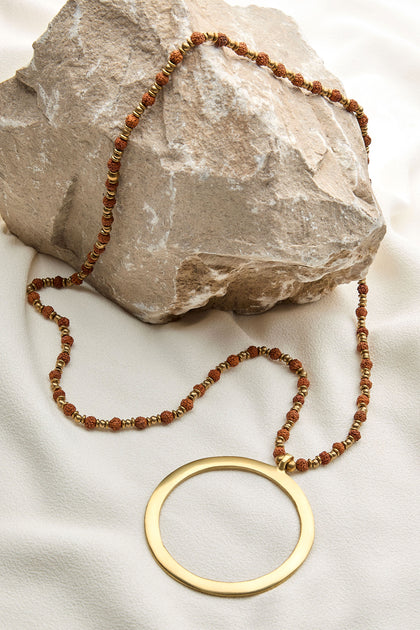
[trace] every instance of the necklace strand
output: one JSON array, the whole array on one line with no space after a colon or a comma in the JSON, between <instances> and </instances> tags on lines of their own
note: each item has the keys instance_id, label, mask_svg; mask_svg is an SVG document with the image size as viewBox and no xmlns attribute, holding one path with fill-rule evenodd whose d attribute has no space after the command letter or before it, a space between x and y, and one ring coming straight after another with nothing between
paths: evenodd
<instances>
[{"instance_id":1,"label":"necklace strand","mask_svg":"<svg viewBox=\"0 0 420 630\"><path fill-rule=\"evenodd\" d=\"M176 409L163 411L155 415L132 417L128 419L114 418L107 420L81 414L72 403L68 402L60 383L63 371L70 361L70 353L74 340L70 334L69 319L58 314L52 306L42 304L38 291L47 287L59 289L81 284L93 270L94 266L110 240L122 156L133 130L148 107L154 105L157 94L168 82L171 74L183 60L186 53L209 40L217 47L228 47L236 53L270 69L275 77L288 80L295 86L340 104L357 118L367 154L371 141L367 129L368 118L356 100L345 98L338 89L325 89L319 81L307 81L301 74L288 71L283 64L271 61L267 53L250 51L245 43L231 40L224 33L200 32L194 31L188 39L170 53L167 63L156 75L154 83L143 95L141 101L125 119L125 123L114 143L113 153L107 164L106 192L103 201L102 226L92 250L88 254L79 271L66 278L60 276L33 279L27 287L27 300L41 315L57 324L61 335L61 349L54 368L49 374L53 398L64 414L88 429L98 429L116 431L123 429L143 429L159 424L169 424L193 409L195 400L203 396L209 387L219 380L222 373L249 359L263 356L273 361L285 363L298 378L297 393L293 399L293 405L286 414L286 421L277 432L273 454L277 466L288 472L303 471L327 465L362 437L359 430L366 418L372 384L370 378L372 363L370 358L366 325L368 288L365 280L359 280L358 287L359 302L355 312L357 317L357 349L361 357L360 394L357 399L357 409L346 438L342 441L334 442L330 451L323 451L311 459L300 458L295 461L292 455L286 453L285 444L289 438L290 430L298 420L310 383L301 362L275 347L270 349L265 346L250 346L245 350L230 355L209 372L206 378L191 390Z\"/></svg>"}]
</instances>

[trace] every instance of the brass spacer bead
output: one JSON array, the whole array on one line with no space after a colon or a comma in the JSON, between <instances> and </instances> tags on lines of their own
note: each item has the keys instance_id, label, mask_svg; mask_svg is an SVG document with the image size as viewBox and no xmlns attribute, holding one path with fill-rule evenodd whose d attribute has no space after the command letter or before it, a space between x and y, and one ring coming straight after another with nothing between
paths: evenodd
<instances>
[{"instance_id":1,"label":"brass spacer bead","mask_svg":"<svg viewBox=\"0 0 420 630\"><path fill-rule=\"evenodd\" d=\"M351 429L359 429L360 425L361 427L361 422L359 421L354 421L351 427Z\"/></svg>"},{"instance_id":2,"label":"brass spacer bead","mask_svg":"<svg viewBox=\"0 0 420 630\"><path fill-rule=\"evenodd\" d=\"M290 430L293 426L293 423L289 422L286 422L283 426L282 428L286 429L290 431Z\"/></svg>"},{"instance_id":3,"label":"brass spacer bead","mask_svg":"<svg viewBox=\"0 0 420 630\"><path fill-rule=\"evenodd\" d=\"M282 354L280 358L280 360L284 361L287 365L292 359L292 357L288 354Z\"/></svg>"},{"instance_id":4,"label":"brass spacer bead","mask_svg":"<svg viewBox=\"0 0 420 630\"><path fill-rule=\"evenodd\" d=\"M121 139L127 142L128 142L129 138L129 135L125 134L122 131L119 136Z\"/></svg>"},{"instance_id":5,"label":"brass spacer bead","mask_svg":"<svg viewBox=\"0 0 420 630\"><path fill-rule=\"evenodd\" d=\"M212 385L215 383L211 377L208 377L202 381L202 383L205 387L207 389Z\"/></svg>"},{"instance_id":6,"label":"brass spacer bead","mask_svg":"<svg viewBox=\"0 0 420 630\"><path fill-rule=\"evenodd\" d=\"M216 368L220 370L222 372L227 370L231 368L230 364L228 362L224 361L217 365Z\"/></svg>"},{"instance_id":7,"label":"brass spacer bead","mask_svg":"<svg viewBox=\"0 0 420 630\"><path fill-rule=\"evenodd\" d=\"M108 181L112 183L116 183L117 182L119 178L119 174L118 172L114 173L110 171L107 172L107 177Z\"/></svg>"},{"instance_id":8,"label":"brass spacer bead","mask_svg":"<svg viewBox=\"0 0 420 630\"><path fill-rule=\"evenodd\" d=\"M268 355L270 349L265 346L260 346L259 348L258 346L258 351L259 355Z\"/></svg>"},{"instance_id":9,"label":"brass spacer bead","mask_svg":"<svg viewBox=\"0 0 420 630\"><path fill-rule=\"evenodd\" d=\"M302 406L302 404L298 402L296 403L292 406L292 409L297 411L299 412L301 410Z\"/></svg>"},{"instance_id":10,"label":"brass spacer bead","mask_svg":"<svg viewBox=\"0 0 420 630\"><path fill-rule=\"evenodd\" d=\"M238 353L239 361L241 362L247 360L249 357L249 353L248 353L245 351L240 351L242 352Z\"/></svg>"},{"instance_id":11,"label":"brass spacer bead","mask_svg":"<svg viewBox=\"0 0 420 630\"><path fill-rule=\"evenodd\" d=\"M65 351L69 353L71 349L71 346L69 344L65 343L63 344L62 345L63 351Z\"/></svg>"},{"instance_id":12,"label":"brass spacer bead","mask_svg":"<svg viewBox=\"0 0 420 630\"><path fill-rule=\"evenodd\" d=\"M180 417L186 413L186 409L181 405L177 408L177 416Z\"/></svg>"},{"instance_id":13,"label":"brass spacer bead","mask_svg":"<svg viewBox=\"0 0 420 630\"><path fill-rule=\"evenodd\" d=\"M308 392L308 390L306 386L300 386L298 389L299 393L300 393L304 396L306 396Z\"/></svg>"},{"instance_id":14,"label":"brass spacer bead","mask_svg":"<svg viewBox=\"0 0 420 630\"><path fill-rule=\"evenodd\" d=\"M187 398L191 398L189 399L194 400L198 398L199 396L199 394L196 389L195 391L194 389L188 394Z\"/></svg>"},{"instance_id":15,"label":"brass spacer bead","mask_svg":"<svg viewBox=\"0 0 420 630\"><path fill-rule=\"evenodd\" d=\"M307 373L303 368L299 368L296 372L297 375L301 377L305 378L307 377Z\"/></svg>"},{"instance_id":16,"label":"brass spacer bead","mask_svg":"<svg viewBox=\"0 0 420 630\"><path fill-rule=\"evenodd\" d=\"M353 444L354 440L353 436L351 436L349 435L344 441L345 448L348 448Z\"/></svg>"},{"instance_id":17,"label":"brass spacer bead","mask_svg":"<svg viewBox=\"0 0 420 630\"><path fill-rule=\"evenodd\" d=\"M65 403L65 397L63 396L61 396L56 399L56 404L62 409L64 407Z\"/></svg>"},{"instance_id":18,"label":"brass spacer bead","mask_svg":"<svg viewBox=\"0 0 420 630\"><path fill-rule=\"evenodd\" d=\"M113 156L119 161L123 154L123 151L119 150L115 147L114 146L113 152Z\"/></svg>"},{"instance_id":19,"label":"brass spacer bead","mask_svg":"<svg viewBox=\"0 0 420 630\"><path fill-rule=\"evenodd\" d=\"M127 136L130 136L132 131L132 129L125 124L122 128L121 130L123 135Z\"/></svg>"},{"instance_id":20,"label":"brass spacer bead","mask_svg":"<svg viewBox=\"0 0 420 630\"><path fill-rule=\"evenodd\" d=\"M67 335L65 334L69 334L69 332L70 332L68 327L62 326L64 327L60 327L60 332L62 336Z\"/></svg>"},{"instance_id":21,"label":"brass spacer bead","mask_svg":"<svg viewBox=\"0 0 420 630\"><path fill-rule=\"evenodd\" d=\"M321 462L320 461L318 457L318 455L316 458L309 460L310 467L313 469L315 469L319 467Z\"/></svg>"},{"instance_id":22,"label":"brass spacer bead","mask_svg":"<svg viewBox=\"0 0 420 630\"><path fill-rule=\"evenodd\" d=\"M61 369L65 367L65 364L63 360L61 359L59 359L56 363L56 368Z\"/></svg>"},{"instance_id":23,"label":"brass spacer bead","mask_svg":"<svg viewBox=\"0 0 420 630\"><path fill-rule=\"evenodd\" d=\"M84 423L84 419L82 415L78 412L77 411L72 414L73 419L79 424L83 424Z\"/></svg>"},{"instance_id":24,"label":"brass spacer bead","mask_svg":"<svg viewBox=\"0 0 420 630\"><path fill-rule=\"evenodd\" d=\"M371 376L371 372L368 368L364 368L361 372L362 376L366 378L369 378Z\"/></svg>"},{"instance_id":25,"label":"brass spacer bead","mask_svg":"<svg viewBox=\"0 0 420 630\"><path fill-rule=\"evenodd\" d=\"M329 453L331 459L335 459L339 456L339 452L334 448Z\"/></svg>"}]
</instances>

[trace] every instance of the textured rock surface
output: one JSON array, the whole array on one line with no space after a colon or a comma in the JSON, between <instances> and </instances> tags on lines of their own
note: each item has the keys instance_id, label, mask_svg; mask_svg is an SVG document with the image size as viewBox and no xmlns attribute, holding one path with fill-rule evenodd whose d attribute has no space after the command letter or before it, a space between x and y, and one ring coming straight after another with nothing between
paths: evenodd
<instances>
[{"instance_id":1,"label":"textured rock surface","mask_svg":"<svg viewBox=\"0 0 420 630\"><path fill-rule=\"evenodd\" d=\"M275 78L270 70L232 52L206 43L188 53L133 134L124 156L111 241L88 281L102 293L148 323L164 323L194 308L217 308L250 314L267 310L282 300L311 301L340 283L360 278L367 271L386 229L371 189L364 147L356 119L341 107L292 86L287 80ZM99 231L107 159L126 115L135 107L172 51L195 30L223 32L236 41L245 41L252 50L263 51L309 80L320 79L326 87L344 89L301 37L293 20L277 10L257 7L232 7L221 1L163 0L156 4L138 0L69 0L34 46L34 57L30 65L0 86L0 177L2 181L1 212L10 230L40 251L60 258L79 268Z\"/></svg>"}]
</instances>

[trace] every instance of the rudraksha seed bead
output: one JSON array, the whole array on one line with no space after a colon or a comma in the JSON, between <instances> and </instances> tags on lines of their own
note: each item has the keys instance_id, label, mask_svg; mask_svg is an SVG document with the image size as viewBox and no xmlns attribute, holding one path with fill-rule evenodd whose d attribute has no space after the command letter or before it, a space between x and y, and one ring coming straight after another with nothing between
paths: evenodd
<instances>
[{"instance_id":1,"label":"rudraksha seed bead","mask_svg":"<svg viewBox=\"0 0 420 630\"><path fill-rule=\"evenodd\" d=\"M115 148L118 150L123 151L127 146L128 142L125 140L119 137L117 137L114 143Z\"/></svg>"},{"instance_id":2,"label":"rudraksha seed bead","mask_svg":"<svg viewBox=\"0 0 420 630\"><path fill-rule=\"evenodd\" d=\"M287 412L286 417L287 420L294 423L298 421L299 417L299 415L298 411L292 409Z\"/></svg>"},{"instance_id":3,"label":"rudraksha seed bead","mask_svg":"<svg viewBox=\"0 0 420 630\"><path fill-rule=\"evenodd\" d=\"M281 437L286 441L289 439L290 435L289 430L284 428L281 429L277 431L277 436L280 437Z\"/></svg>"},{"instance_id":4,"label":"rudraksha seed bead","mask_svg":"<svg viewBox=\"0 0 420 630\"><path fill-rule=\"evenodd\" d=\"M267 66L269 63L270 59L268 54L264 52L259 52L255 60L255 61L258 66Z\"/></svg>"},{"instance_id":5,"label":"rudraksha seed bead","mask_svg":"<svg viewBox=\"0 0 420 630\"><path fill-rule=\"evenodd\" d=\"M148 427L148 423L146 418L141 416L135 418L134 424L137 429L140 430L146 429Z\"/></svg>"},{"instance_id":6,"label":"rudraksha seed bead","mask_svg":"<svg viewBox=\"0 0 420 630\"><path fill-rule=\"evenodd\" d=\"M201 384L195 384L193 388L194 390L198 390L200 393L200 397L201 397L205 394L206 390L206 388Z\"/></svg>"},{"instance_id":7,"label":"rudraksha seed bead","mask_svg":"<svg viewBox=\"0 0 420 630\"><path fill-rule=\"evenodd\" d=\"M300 87L303 85L304 81L304 77L300 73L296 73L291 82L292 82L292 84L298 87Z\"/></svg>"},{"instance_id":8,"label":"rudraksha seed bead","mask_svg":"<svg viewBox=\"0 0 420 630\"><path fill-rule=\"evenodd\" d=\"M109 426L113 431L117 431L121 429L122 425L122 422L120 418L116 417L113 417L109 422Z\"/></svg>"},{"instance_id":9,"label":"rudraksha seed bead","mask_svg":"<svg viewBox=\"0 0 420 630\"><path fill-rule=\"evenodd\" d=\"M302 458L299 458L296 462L296 468L299 472L303 472L308 470L308 461Z\"/></svg>"},{"instance_id":10,"label":"rudraksha seed bead","mask_svg":"<svg viewBox=\"0 0 420 630\"><path fill-rule=\"evenodd\" d=\"M191 34L190 38L195 47L205 42L206 39L204 33L195 31Z\"/></svg>"},{"instance_id":11,"label":"rudraksha seed bead","mask_svg":"<svg viewBox=\"0 0 420 630\"><path fill-rule=\"evenodd\" d=\"M43 288L43 283L41 278L34 278L31 284L33 284L35 288L39 290Z\"/></svg>"},{"instance_id":12,"label":"rudraksha seed bead","mask_svg":"<svg viewBox=\"0 0 420 630\"><path fill-rule=\"evenodd\" d=\"M361 436L360 432L359 431L355 429L351 429L349 432L349 435L353 437L355 441L356 441L360 440Z\"/></svg>"},{"instance_id":13,"label":"rudraksha seed bead","mask_svg":"<svg viewBox=\"0 0 420 630\"><path fill-rule=\"evenodd\" d=\"M107 163L108 170L114 173L120 170L121 164L120 162L116 162L110 158ZM134 115L133 118L136 118Z\"/></svg>"},{"instance_id":14,"label":"rudraksha seed bead","mask_svg":"<svg viewBox=\"0 0 420 630\"><path fill-rule=\"evenodd\" d=\"M53 284L54 288L59 289L61 289L63 286L63 277L59 276L55 276L53 280Z\"/></svg>"},{"instance_id":15,"label":"rudraksha seed bead","mask_svg":"<svg viewBox=\"0 0 420 630\"><path fill-rule=\"evenodd\" d=\"M340 455L344 453L345 449L345 447L343 443L341 442L337 442L333 443L333 449L335 449Z\"/></svg>"},{"instance_id":16,"label":"rudraksha seed bead","mask_svg":"<svg viewBox=\"0 0 420 630\"><path fill-rule=\"evenodd\" d=\"M74 272L70 277L72 284L77 285L81 285L83 281L78 275L78 273Z\"/></svg>"},{"instance_id":17,"label":"rudraksha seed bead","mask_svg":"<svg viewBox=\"0 0 420 630\"><path fill-rule=\"evenodd\" d=\"M175 50L171 52L169 56L169 59L172 63L177 65L178 64L183 61L183 56L181 52L179 50Z\"/></svg>"},{"instance_id":18,"label":"rudraksha seed bead","mask_svg":"<svg viewBox=\"0 0 420 630\"><path fill-rule=\"evenodd\" d=\"M247 54L248 50L247 44L244 42L239 42L238 48L235 50L236 54L240 56L244 56Z\"/></svg>"},{"instance_id":19,"label":"rudraksha seed bead","mask_svg":"<svg viewBox=\"0 0 420 630\"><path fill-rule=\"evenodd\" d=\"M258 355L258 348L255 346L249 346L247 349L248 354L249 352L250 358L256 358Z\"/></svg>"},{"instance_id":20,"label":"rudraksha seed bead","mask_svg":"<svg viewBox=\"0 0 420 630\"><path fill-rule=\"evenodd\" d=\"M269 355L270 359L274 360L278 360L280 358L281 354L281 352L279 348L275 347L270 350Z\"/></svg>"},{"instance_id":21,"label":"rudraksha seed bead","mask_svg":"<svg viewBox=\"0 0 420 630\"><path fill-rule=\"evenodd\" d=\"M96 418L93 416L87 416L85 419L85 425L86 429L91 430L95 428L96 426Z\"/></svg>"},{"instance_id":22,"label":"rudraksha seed bead","mask_svg":"<svg viewBox=\"0 0 420 630\"><path fill-rule=\"evenodd\" d=\"M106 180L105 185L108 190L112 192L116 191L118 186L118 181L116 182L111 182L108 180Z\"/></svg>"},{"instance_id":23,"label":"rudraksha seed bead","mask_svg":"<svg viewBox=\"0 0 420 630\"><path fill-rule=\"evenodd\" d=\"M369 403L369 396L362 394L363 395L359 395L357 399L357 405L362 404L366 405L366 407Z\"/></svg>"},{"instance_id":24,"label":"rudraksha seed bead","mask_svg":"<svg viewBox=\"0 0 420 630\"><path fill-rule=\"evenodd\" d=\"M143 94L141 102L146 107L152 106L155 102L155 97L154 97L147 92Z\"/></svg>"},{"instance_id":25,"label":"rudraksha seed bead","mask_svg":"<svg viewBox=\"0 0 420 630\"><path fill-rule=\"evenodd\" d=\"M298 380L298 387L309 387L310 385L310 380L305 377L300 377Z\"/></svg>"},{"instance_id":26,"label":"rudraksha seed bead","mask_svg":"<svg viewBox=\"0 0 420 630\"><path fill-rule=\"evenodd\" d=\"M366 126L368 122L368 118L364 113L362 116L358 117L358 122L360 126Z\"/></svg>"},{"instance_id":27,"label":"rudraksha seed bead","mask_svg":"<svg viewBox=\"0 0 420 630\"><path fill-rule=\"evenodd\" d=\"M362 326L357 328L356 334L365 334L367 337L369 334L369 330L365 327Z\"/></svg>"},{"instance_id":28,"label":"rudraksha seed bead","mask_svg":"<svg viewBox=\"0 0 420 630\"><path fill-rule=\"evenodd\" d=\"M373 362L369 359L362 359L361 364L361 368L364 369L371 369L373 365Z\"/></svg>"},{"instance_id":29,"label":"rudraksha seed bead","mask_svg":"<svg viewBox=\"0 0 420 630\"><path fill-rule=\"evenodd\" d=\"M362 283L363 284L359 284L357 289L359 294L361 294L366 295L368 292L368 287L366 284Z\"/></svg>"},{"instance_id":30,"label":"rudraksha seed bead","mask_svg":"<svg viewBox=\"0 0 420 630\"><path fill-rule=\"evenodd\" d=\"M372 387L372 382L367 378L361 378L360 383L361 386L368 387L370 390Z\"/></svg>"},{"instance_id":31,"label":"rudraksha seed bead","mask_svg":"<svg viewBox=\"0 0 420 630\"><path fill-rule=\"evenodd\" d=\"M303 405L305 402L305 397L301 394L296 394L293 399L294 404L295 403L299 403Z\"/></svg>"},{"instance_id":32,"label":"rudraksha seed bead","mask_svg":"<svg viewBox=\"0 0 420 630\"><path fill-rule=\"evenodd\" d=\"M112 217L106 217L102 216L101 222L104 227L110 227L114 221L114 218Z\"/></svg>"},{"instance_id":33,"label":"rudraksha seed bead","mask_svg":"<svg viewBox=\"0 0 420 630\"><path fill-rule=\"evenodd\" d=\"M169 80L169 77L160 72L161 73L156 74L155 79L156 83L161 86L163 86L167 84Z\"/></svg>"},{"instance_id":34,"label":"rudraksha seed bead","mask_svg":"<svg viewBox=\"0 0 420 630\"><path fill-rule=\"evenodd\" d=\"M189 398L184 398L183 400L182 398L180 405L185 408L186 411L190 411L193 407L193 400L192 400Z\"/></svg>"},{"instance_id":35,"label":"rudraksha seed bead","mask_svg":"<svg viewBox=\"0 0 420 630\"><path fill-rule=\"evenodd\" d=\"M283 447L276 447L273 452L273 457L276 458L276 457L285 455L285 448Z\"/></svg>"},{"instance_id":36,"label":"rudraksha seed bead","mask_svg":"<svg viewBox=\"0 0 420 630\"><path fill-rule=\"evenodd\" d=\"M48 306L42 306L42 315L47 319L49 319L50 315L54 312L54 308L51 306L46 305Z\"/></svg>"},{"instance_id":37,"label":"rudraksha seed bead","mask_svg":"<svg viewBox=\"0 0 420 630\"><path fill-rule=\"evenodd\" d=\"M65 317L61 317L57 322L59 327L68 327L70 323L68 318Z\"/></svg>"},{"instance_id":38,"label":"rudraksha seed bead","mask_svg":"<svg viewBox=\"0 0 420 630\"><path fill-rule=\"evenodd\" d=\"M166 410L160 413L161 420L161 423L164 424L168 424L172 422L173 422L174 418L172 411ZM138 420L139 418L135 419ZM144 427L139 427L142 428Z\"/></svg>"},{"instance_id":39,"label":"rudraksha seed bead","mask_svg":"<svg viewBox=\"0 0 420 630\"><path fill-rule=\"evenodd\" d=\"M286 73L287 73L286 67L282 63L278 63L276 67L273 70L273 74L278 77L282 77L282 78L286 77Z\"/></svg>"},{"instance_id":40,"label":"rudraksha seed bead","mask_svg":"<svg viewBox=\"0 0 420 630\"><path fill-rule=\"evenodd\" d=\"M66 352L62 352L58 355L57 360L61 360L66 364L68 364L70 361L70 355Z\"/></svg>"},{"instance_id":41,"label":"rudraksha seed bead","mask_svg":"<svg viewBox=\"0 0 420 630\"><path fill-rule=\"evenodd\" d=\"M312 93L316 94L320 94L321 93L323 88L321 82L316 80L312 82L312 87L311 89Z\"/></svg>"},{"instance_id":42,"label":"rudraksha seed bead","mask_svg":"<svg viewBox=\"0 0 420 630\"><path fill-rule=\"evenodd\" d=\"M226 360L232 368L238 365L240 361L238 355L232 354L233 355L229 355Z\"/></svg>"},{"instance_id":43,"label":"rudraksha seed bead","mask_svg":"<svg viewBox=\"0 0 420 630\"><path fill-rule=\"evenodd\" d=\"M61 389L55 389L53 393L53 398L56 402L58 398L62 396L63 397L65 397L65 392Z\"/></svg>"},{"instance_id":44,"label":"rudraksha seed bead","mask_svg":"<svg viewBox=\"0 0 420 630\"><path fill-rule=\"evenodd\" d=\"M66 416L70 416L76 411L76 407L72 404L70 403L66 403L63 407L63 411Z\"/></svg>"},{"instance_id":45,"label":"rudraksha seed bead","mask_svg":"<svg viewBox=\"0 0 420 630\"><path fill-rule=\"evenodd\" d=\"M359 410L355 412L354 416L354 420L361 422L365 422L367 417L366 412L362 410Z\"/></svg>"},{"instance_id":46,"label":"rudraksha seed bead","mask_svg":"<svg viewBox=\"0 0 420 630\"><path fill-rule=\"evenodd\" d=\"M341 100L342 99L342 95L340 91L336 89L333 89L331 93L330 100L333 102L337 102Z\"/></svg>"},{"instance_id":47,"label":"rudraksha seed bead","mask_svg":"<svg viewBox=\"0 0 420 630\"><path fill-rule=\"evenodd\" d=\"M110 236L111 235L107 234L98 233L97 239L100 243L105 244L107 244L110 240Z\"/></svg>"},{"instance_id":48,"label":"rudraksha seed bead","mask_svg":"<svg viewBox=\"0 0 420 630\"><path fill-rule=\"evenodd\" d=\"M63 335L61 338L61 343L70 345L71 346L72 346L74 342L74 338L72 336L68 335Z\"/></svg>"},{"instance_id":49,"label":"rudraksha seed bead","mask_svg":"<svg viewBox=\"0 0 420 630\"><path fill-rule=\"evenodd\" d=\"M60 370L56 369L49 372L49 379L52 380L56 379L59 380L61 379L62 374Z\"/></svg>"},{"instance_id":50,"label":"rudraksha seed bead","mask_svg":"<svg viewBox=\"0 0 420 630\"><path fill-rule=\"evenodd\" d=\"M365 135L364 137L363 135L363 138L365 146L369 146L370 145L372 141L370 136L369 135Z\"/></svg>"},{"instance_id":51,"label":"rudraksha seed bead","mask_svg":"<svg viewBox=\"0 0 420 630\"><path fill-rule=\"evenodd\" d=\"M331 456L328 452L324 451L319 454L319 457L321 461L321 465L325 466L326 465L331 462Z\"/></svg>"},{"instance_id":52,"label":"rudraksha seed bead","mask_svg":"<svg viewBox=\"0 0 420 630\"><path fill-rule=\"evenodd\" d=\"M364 307L358 307L355 311L357 317L366 317L368 312L366 308Z\"/></svg>"},{"instance_id":53,"label":"rudraksha seed bead","mask_svg":"<svg viewBox=\"0 0 420 630\"><path fill-rule=\"evenodd\" d=\"M40 296L38 292L32 291L27 296L27 300L31 305L35 300L39 300Z\"/></svg>"},{"instance_id":54,"label":"rudraksha seed bead","mask_svg":"<svg viewBox=\"0 0 420 630\"><path fill-rule=\"evenodd\" d=\"M217 369L213 369L209 371L208 376L214 381L218 381L220 378L221 372Z\"/></svg>"},{"instance_id":55,"label":"rudraksha seed bead","mask_svg":"<svg viewBox=\"0 0 420 630\"><path fill-rule=\"evenodd\" d=\"M367 342L361 342L357 344L357 349L359 352L370 349L369 348L369 346Z\"/></svg>"},{"instance_id":56,"label":"rudraksha seed bead","mask_svg":"<svg viewBox=\"0 0 420 630\"><path fill-rule=\"evenodd\" d=\"M297 359L292 359L289 363L288 365L289 369L293 372L297 372L301 367L302 369L302 363Z\"/></svg>"},{"instance_id":57,"label":"rudraksha seed bead","mask_svg":"<svg viewBox=\"0 0 420 630\"><path fill-rule=\"evenodd\" d=\"M84 274L89 275L91 272L92 274L93 269L92 267L88 267L83 264L81 267L81 270Z\"/></svg>"},{"instance_id":58,"label":"rudraksha seed bead","mask_svg":"<svg viewBox=\"0 0 420 630\"><path fill-rule=\"evenodd\" d=\"M352 112L356 111L358 109L359 105L357 101L353 99L350 99L350 101L346 108L348 110L346 111Z\"/></svg>"},{"instance_id":59,"label":"rudraksha seed bead","mask_svg":"<svg viewBox=\"0 0 420 630\"><path fill-rule=\"evenodd\" d=\"M223 33L218 33L218 37L215 43L215 46L219 47L226 46L228 45L229 41L228 37Z\"/></svg>"},{"instance_id":60,"label":"rudraksha seed bead","mask_svg":"<svg viewBox=\"0 0 420 630\"><path fill-rule=\"evenodd\" d=\"M104 206L107 208L111 208L115 206L116 202L116 200L115 198L109 199L108 197L104 196L102 201Z\"/></svg>"},{"instance_id":61,"label":"rudraksha seed bead","mask_svg":"<svg viewBox=\"0 0 420 630\"><path fill-rule=\"evenodd\" d=\"M137 126L139 122L139 118L133 114L130 114L126 117L125 122L126 126L132 129L136 127ZM108 161L108 165L109 167L109 163ZM108 169L111 170L113 169Z\"/></svg>"}]
</instances>

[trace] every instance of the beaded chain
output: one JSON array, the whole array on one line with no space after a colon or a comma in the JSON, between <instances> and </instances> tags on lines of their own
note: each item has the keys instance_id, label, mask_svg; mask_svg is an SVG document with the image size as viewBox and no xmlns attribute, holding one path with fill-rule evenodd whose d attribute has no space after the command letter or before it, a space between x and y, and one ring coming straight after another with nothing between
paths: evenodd
<instances>
[{"instance_id":1,"label":"beaded chain","mask_svg":"<svg viewBox=\"0 0 420 630\"><path fill-rule=\"evenodd\" d=\"M283 64L271 61L267 53L250 51L246 43L233 41L223 33L193 32L187 40L170 53L167 64L156 74L154 83L143 95L141 101L125 119L125 124L115 141L112 155L107 164L106 194L103 198L102 226L92 250L88 254L79 271L66 278L59 276L52 278L34 278L27 287L27 301L40 313L57 324L61 335L61 351L58 355L54 369L49 374L53 399L65 415L86 428L116 431L123 429L144 429L157 424L167 425L193 409L195 399L202 397L210 386L219 381L222 373L249 359L264 356L273 361L284 362L297 377L297 393L294 397L292 407L286 414L286 421L277 433L273 454L276 464L289 472L304 471L326 465L339 456L361 437L359 429L366 418L371 386L370 375L372 366L367 338L368 334L365 320L368 288L364 279L358 282L359 302L355 312L357 317L357 349L361 356L360 394L357 399L357 409L345 440L334 442L330 451L323 451L311 459L298 458L295 463L293 456L286 453L285 446L291 429L298 420L310 383L301 362L282 352L276 347L270 349L265 346L251 346L236 354L229 355L227 359L209 371L207 377L193 388L173 411L166 410L148 417L140 416L127 419L114 418L107 420L81 414L72 403L68 402L60 383L63 370L70 362L70 353L74 340L70 334L69 319L58 314L51 305L42 305L38 291L47 287L59 289L81 284L93 270L96 263L110 239L117 188L122 157L131 133L148 107L152 106L159 91L168 83L171 73L183 60L186 53L207 40L217 47L228 47L238 55L255 61L257 65L269 67L276 78L287 79L295 86L339 104L357 117L367 154L371 140L367 132L368 119L357 101L345 98L338 89L325 89L319 81L307 81L301 74L288 71Z\"/></svg>"}]
</instances>

